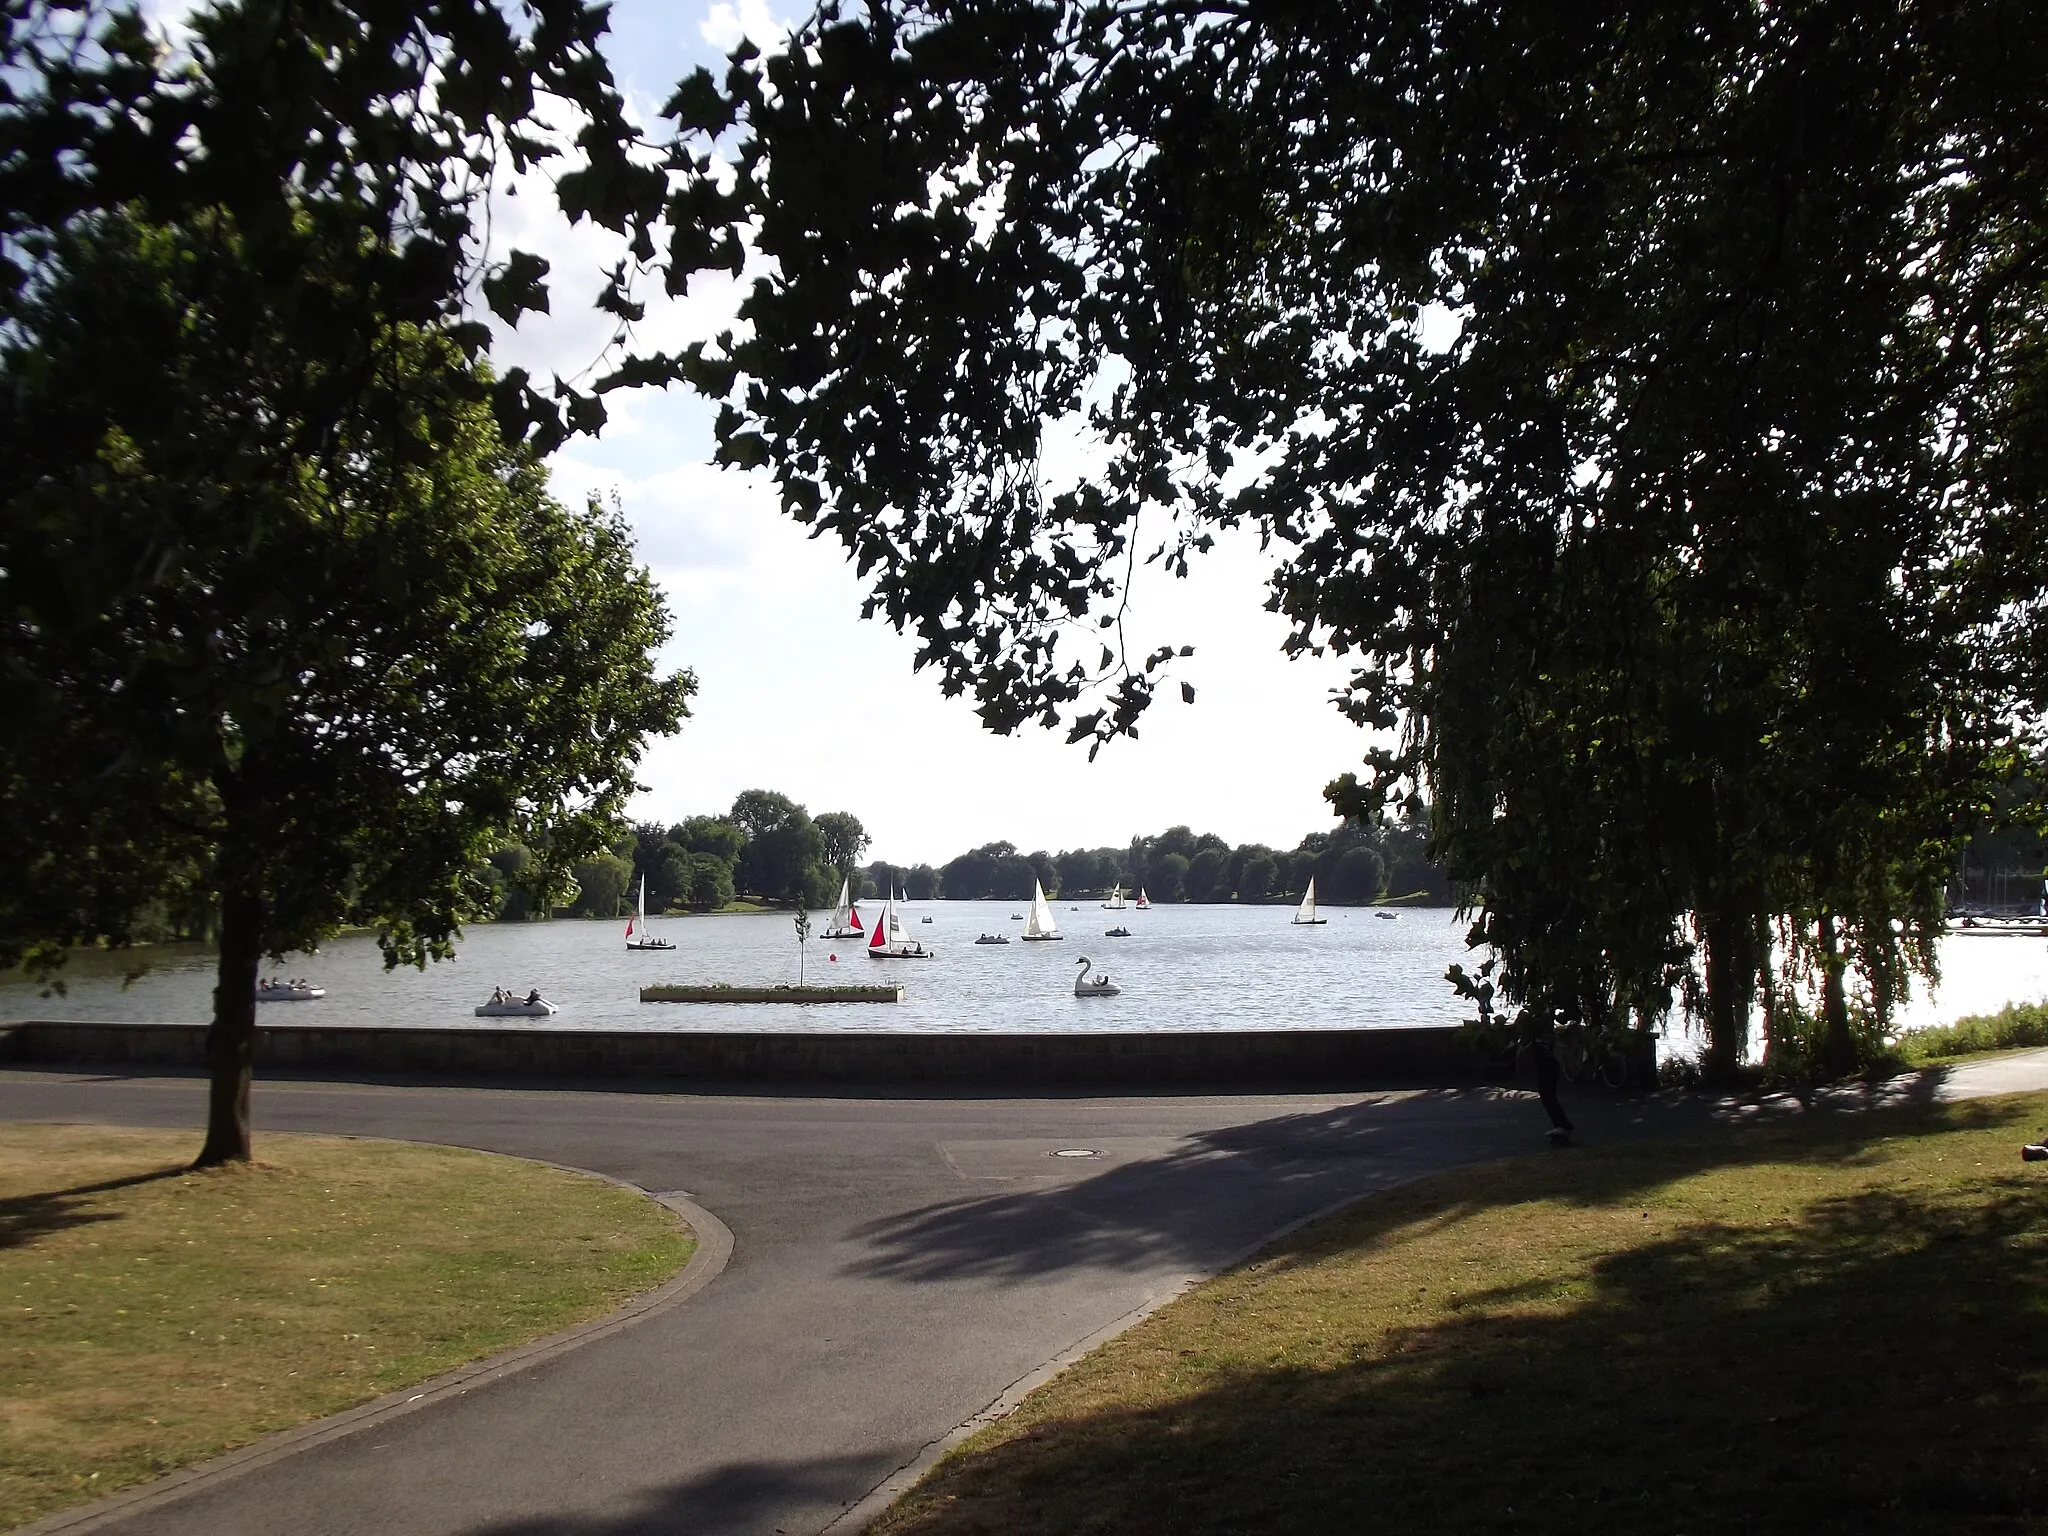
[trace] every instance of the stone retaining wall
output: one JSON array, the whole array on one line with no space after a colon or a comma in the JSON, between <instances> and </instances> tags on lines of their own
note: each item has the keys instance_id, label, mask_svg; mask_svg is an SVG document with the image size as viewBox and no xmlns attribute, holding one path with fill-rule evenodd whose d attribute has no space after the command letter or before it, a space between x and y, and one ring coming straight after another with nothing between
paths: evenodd
<instances>
[{"instance_id":1,"label":"stone retaining wall","mask_svg":"<svg viewBox=\"0 0 2048 1536\"><path fill-rule=\"evenodd\" d=\"M1203 1086L1343 1087L1373 1084L1460 1085L1511 1078L1507 1063L1483 1061L1455 1028L1094 1034L915 1034L868 1032L603 1032L527 1026L449 1029L379 1028L278 1024L258 1027L258 1069L276 1072L422 1074L556 1080L567 1078L664 1079L717 1083L949 1085L980 1088ZM0 1060L26 1064L187 1068L204 1065L203 1025L30 1021L0 1027Z\"/></svg>"}]
</instances>

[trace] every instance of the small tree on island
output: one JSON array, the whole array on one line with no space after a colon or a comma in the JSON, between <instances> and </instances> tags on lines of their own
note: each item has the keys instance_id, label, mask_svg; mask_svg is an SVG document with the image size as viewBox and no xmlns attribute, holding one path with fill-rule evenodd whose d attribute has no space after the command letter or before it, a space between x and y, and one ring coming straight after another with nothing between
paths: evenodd
<instances>
[{"instance_id":1,"label":"small tree on island","mask_svg":"<svg viewBox=\"0 0 2048 1536\"><path fill-rule=\"evenodd\" d=\"M811 922L807 911L799 908L794 918L794 924L799 950L799 990L804 987L804 960L805 950L811 931Z\"/></svg>"},{"instance_id":2,"label":"small tree on island","mask_svg":"<svg viewBox=\"0 0 2048 1536\"><path fill-rule=\"evenodd\" d=\"M531 454L504 444L461 350L435 332L396 325L384 342L377 389L315 429L299 407L327 387L323 358L297 348L267 307L258 275L236 270L237 234L224 217L182 232L110 217L67 236L0 358L0 607L10 661L0 678L0 847L0 959L53 973L70 945L131 938L139 911L166 890L201 890L218 901L220 953L208 1052L212 1088L201 1165L247 1159L259 959L313 946L345 925L375 927L389 966L448 957L463 922L490 915L497 902L484 860L510 842L532 852L517 877L541 905L613 837L644 739L680 725L693 679L655 674L650 656L669 633L665 610L616 512L560 506Z\"/></svg>"}]
</instances>

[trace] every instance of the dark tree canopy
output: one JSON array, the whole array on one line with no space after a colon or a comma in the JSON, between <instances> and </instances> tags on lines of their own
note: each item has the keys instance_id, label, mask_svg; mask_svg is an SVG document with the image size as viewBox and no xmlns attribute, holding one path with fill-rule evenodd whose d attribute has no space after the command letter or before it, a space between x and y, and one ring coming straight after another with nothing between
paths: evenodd
<instances>
[{"instance_id":1,"label":"dark tree canopy","mask_svg":"<svg viewBox=\"0 0 2048 1536\"><path fill-rule=\"evenodd\" d=\"M0 0L0 325L35 303L45 256L77 219L120 209L165 226L225 216L237 229L280 327L328 362L303 430L316 447L332 421L380 384L380 353L395 324L437 327L475 363L491 337L472 309L483 304L505 321L549 307L549 263L529 251L488 249L488 191L504 174L552 164L560 213L618 233L627 254L605 280L597 304L624 328L640 313L632 282L654 247L667 178L644 157L601 49L607 7L578 0L431 0L389 6L350 0L235 0L196 7L175 47L118 0ZM621 354L587 379L541 386L517 368L493 379L472 372L466 388L492 399L509 438L531 435L542 449L603 424L609 390L671 376L662 359ZM575 126L574 156L568 160L542 117ZM708 253L686 241L678 249L699 260Z\"/></svg>"},{"instance_id":2,"label":"dark tree canopy","mask_svg":"<svg viewBox=\"0 0 2048 1536\"><path fill-rule=\"evenodd\" d=\"M326 362L293 346L288 316L268 314L233 229L215 220L177 231L119 218L78 225L55 247L17 334L0 346L0 614L8 663L1 671L0 957L60 962L65 945L128 938L149 887L199 887L219 902L221 956L213 1035L216 1100L206 1157L248 1156L247 1096L255 973L261 954L313 947L344 924L376 927L391 964L448 955L460 923L495 912L498 893L477 872L511 841L500 870L544 911L572 864L605 849L645 738L678 727L693 681L652 669L668 619L618 513L557 505L530 454L504 444L456 346L437 333L401 325L380 349L392 373L370 404L344 412L317 453L298 440L306 378Z\"/></svg>"},{"instance_id":3,"label":"dark tree canopy","mask_svg":"<svg viewBox=\"0 0 2048 1536\"><path fill-rule=\"evenodd\" d=\"M1495 987L1531 1021L1648 1019L1698 974L1720 1066L1740 1058L1751 994L1775 995L1774 952L1822 979L1834 1065L1850 1047L1840 982L1853 971L1880 1020L1909 970L1927 968L1958 830L2032 744L2043 697L2042 453L2048 325L2048 12L2019 0L1878 5L1338 4L882 4L824 5L783 50L686 83L672 107L683 130L731 144L736 179L700 160L675 206L749 236L769 268L742 308L747 328L692 359L698 385L723 398L721 456L773 469L787 510L847 544L885 612L998 731L1035 719L1098 741L1133 728L1171 658L1121 654L1120 609L1139 556L1176 571L1221 528L1248 522L1275 548L1272 604L1294 623L1293 648L1331 648L1356 662L1347 712L1401 741L1335 790L1341 809L1372 816L1388 794L1428 793L1439 852L1482 907L1476 937L1502 952ZM1049 484L1041 468L1048 423L1078 416L1100 446L1078 485ZM1233 873L1210 851L1184 851L1191 896Z\"/></svg>"},{"instance_id":4,"label":"dark tree canopy","mask_svg":"<svg viewBox=\"0 0 2048 1536\"><path fill-rule=\"evenodd\" d=\"M871 840L860 820L852 814L844 812L826 812L815 817L815 825L821 840L823 861L829 872L849 881L857 874L861 857Z\"/></svg>"}]
</instances>

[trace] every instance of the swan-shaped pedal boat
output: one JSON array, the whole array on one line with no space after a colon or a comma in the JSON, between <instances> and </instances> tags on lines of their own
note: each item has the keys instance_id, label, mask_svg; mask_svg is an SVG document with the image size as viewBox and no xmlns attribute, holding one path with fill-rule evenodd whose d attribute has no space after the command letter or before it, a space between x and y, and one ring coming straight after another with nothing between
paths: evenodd
<instances>
[{"instance_id":1,"label":"swan-shaped pedal boat","mask_svg":"<svg viewBox=\"0 0 2048 1536\"><path fill-rule=\"evenodd\" d=\"M1113 983L1105 972L1091 976L1088 971L1091 961L1085 956L1078 961L1079 970L1074 985L1074 996L1079 997L1107 997L1120 995L1122 989Z\"/></svg>"}]
</instances>

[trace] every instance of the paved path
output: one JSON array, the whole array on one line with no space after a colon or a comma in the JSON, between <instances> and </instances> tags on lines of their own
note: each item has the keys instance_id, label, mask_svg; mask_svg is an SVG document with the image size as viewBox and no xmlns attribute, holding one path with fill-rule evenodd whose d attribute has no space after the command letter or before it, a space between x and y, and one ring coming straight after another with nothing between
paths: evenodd
<instances>
[{"instance_id":1,"label":"paved path","mask_svg":"<svg viewBox=\"0 0 2048 1536\"><path fill-rule=\"evenodd\" d=\"M726 1221L736 1242L727 1272L689 1302L542 1365L104 1527L149 1536L625 1536L629 1533L818 1533L895 1471L1049 1360L1288 1223L1341 1201L1438 1167L1541 1145L1541 1116L1527 1097L1495 1092L1180 1098L961 1099L760 1097L263 1083L255 1099L260 1130L328 1131L453 1143L562 1162L690 1197ZM0 1118L196 1127L204 1109L195 1080L0 1072ZM1639 1133L1672 1121L1670 1104L1610 1101L1573 1106L1586 1132ZM2001 1069L1987 1092L2048 1085L2048 1052Z\"/></svg>"}]
</instances>

